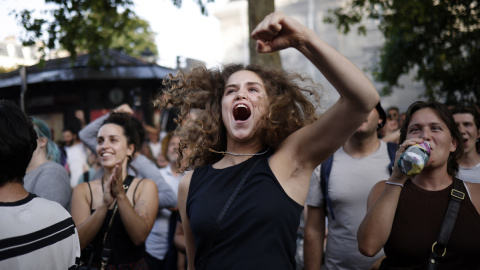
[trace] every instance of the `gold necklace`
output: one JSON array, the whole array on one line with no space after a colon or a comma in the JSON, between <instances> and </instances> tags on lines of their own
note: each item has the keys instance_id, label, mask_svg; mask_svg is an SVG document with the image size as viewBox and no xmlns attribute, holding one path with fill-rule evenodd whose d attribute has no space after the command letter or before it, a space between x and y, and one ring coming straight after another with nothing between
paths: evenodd
<instances>
[{"instance_id":1,"label":"gold necklace","mask_svg":"<svg viewBox=\"0 0 480 270\"><path fill-rule=\"evenodd\" d=\"M214 150L211 148L207 149L211 152L224 155L228 155L227 154L235 156L253 156L262 155L266 153L271 149L269 148L267 148L264 152L251 154L239 154L226 151L218 151Z\"/></svg>"}]
</instances>

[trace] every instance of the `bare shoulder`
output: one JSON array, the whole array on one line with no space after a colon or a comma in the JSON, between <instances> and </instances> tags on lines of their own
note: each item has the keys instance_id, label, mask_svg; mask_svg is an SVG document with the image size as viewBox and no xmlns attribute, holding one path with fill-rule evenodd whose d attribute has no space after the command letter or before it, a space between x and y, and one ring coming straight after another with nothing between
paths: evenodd
<instances>
[{"instance_id":1,"label":"bare shoulder","mask_svg":"<svg viewBox=\"0 0 480 270\"><path fill-rule=\"evenodd\" d=\"M152 196L157 196L158 192L157 186L155 182L151 179L145 178L134 178L133 182L131 186L133 190L133 194L130 196L135 196L135 201L137 201L140 197L147 196L151 197Z\"/></svg>"},{"instance_id":2,"label":"bare shoulder","mask_svg":"<svg viewBox=\"0 0 480 270\"><path fill-rule=\"evenodd\" d=\"M89 189L90 190L91 189L93 193L98 189L101 189L101 181L98 179L99 180L95 180L87 182L83 182L77 185L74 189L74 193L90 193Z\"/></svg>"},{"instance_id":3,"label":"bare shoulder","mask_svg":"<svg viewBox=\"0 0 480 270\"><path fill-rule=\"evenodd\" d=\"M156 184L152 179L144 178L136 178L135 177L134 182L136 182L140 189L141 188L153 188L154 185L156 190Z\"/></svg>"},{"instance_id":4,"label":"bare shoulder","mask_svg":"<svg viewBox=\"0 0 480 270\"><path fill-rule=\"evenodd\" d=\"M475 183L465 182L467 188L470 195L471 200L478 212L480 213L480 183Z\"/></svg>"}]
</instances>

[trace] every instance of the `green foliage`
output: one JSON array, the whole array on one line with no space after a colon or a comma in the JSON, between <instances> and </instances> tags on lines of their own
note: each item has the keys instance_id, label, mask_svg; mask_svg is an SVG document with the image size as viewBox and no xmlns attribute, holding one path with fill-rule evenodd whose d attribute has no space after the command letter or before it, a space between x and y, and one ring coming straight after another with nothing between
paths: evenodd
<instances>
[{"instance_id":1,"label":"green foliage","mask_svg":"<svg viewBox=\"0 0 480 270\"><path fill-rule=\"evenodd\" d=\"M366 18L378 20L380 29L386 40L380 52L380 61L374 69L374 76L377 81L385 83L383 90L384 95L392 92L392 87L399 86L398 79L413 70L416 74L416 79L423 82L425 86L425 96L431 100L442 99L451 102L480 101L480 9L479 2L474 0L372 0L350 0L346 6L332 10L325 21L336 25L338 29L344 33L348 33L353 25L359 25L358 32L365 34L365 27L362 23L362 19Z\"/></svg>"},{"instance_id":2,"label":"green foliage","mask_svg":"<svg viewBox=\"0 0 480 270\"><path fill-rule=\"evenodd\" d=\"M156 57L158 54L157 47L156 47L153 33L148 22L142 19L136 17L127 22L124 32L120 34L115 36L112 41L111 48L119 50L127 54L138 58L142 56L142 53L148 48Z\"/></svg>"},{"instance_id":3,"label":"green foliage","mask_svg":"<svg viewBox=\"0 0 480 270\"><path fill-rule=\"evenodd\" d=\"M72 62L76 59L77 53L90 53L89 65L98 67L105 64L105 56L108 49L120 49L133 56L138 56L140 51L148 47L156 54L156 47L153 41L153 36L147 22L138 18L132 10L133 0L44 0L49 4L54 4L55 7L47 11L52 19L45 19L33 18L31 10L23 10L16 14L27 32L26 36L22 38L24 45L32 45L39 40L43 42L42 53L47 49L54 49L60 47L70 52Z\"/></svg>"}]
</instances>

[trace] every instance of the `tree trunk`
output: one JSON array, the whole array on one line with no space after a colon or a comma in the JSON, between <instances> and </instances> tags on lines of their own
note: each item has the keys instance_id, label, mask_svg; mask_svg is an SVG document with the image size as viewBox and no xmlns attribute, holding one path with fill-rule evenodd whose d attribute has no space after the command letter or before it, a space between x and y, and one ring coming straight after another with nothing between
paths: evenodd
<instances>
[{"instance_id":1,"label":"tree trunk","mask_svg":"<svg viewBox=\"0 0 480 270\"><path fill-rule=\"evenodd\" d=\"M248 0L248 8L249 30L250 34L255 28L263 19L267 15L275 11L275 5L274 0ZM272 67L281 68L281 60L279 52L269 53L257 53L255 48L256 46L256 41L249 36L250 63L255 64Z\"/></svg>"}]
</instances>

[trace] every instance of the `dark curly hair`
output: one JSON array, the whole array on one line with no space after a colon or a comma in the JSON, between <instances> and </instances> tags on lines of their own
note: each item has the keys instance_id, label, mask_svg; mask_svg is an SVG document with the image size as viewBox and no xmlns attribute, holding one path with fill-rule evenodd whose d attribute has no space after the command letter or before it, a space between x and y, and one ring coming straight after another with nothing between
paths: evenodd
<instances>
[{"instance_id":1,"label":"dark curly hair","mask_svg":"<svg viewBox=\"0 0 480 270\"><path fill-rule=\"evenodd\" d=\"M399 144L402 144L406 139L407 134L408 126L412 117L414 113L422 109L429 108L433 110L440 118L445 124L448 128L451 135L457 142L457 147L455 151L450 153L447 162L447 172L451 177L456 177L459 169L458 161L463 154L464 149L462 136L454 120L452 115L444 104L437 102L431 102L417 101L410 105L407 110L405 119L401 128L400 133Z\"/></svg>"},{"instance_id":2,"label":"dark curly hair","mask_svg":"<svg viewBox=\"0 0 480 270\"><path fill-rule=\"evenodd\" d=\"M165 87L164 94L168 96L168 101L157 100L156 103L164 107L169 103L181 110L176 122L183 123L178 126L175 132L181 139L179 150L179 160L183 158L182 150L194 144L186 169L193 169L214 163L221 159L222 155L210 152L209 148L222 151L227 149L226 129L222 120L221 102L224 92L226 82L231 75L238 71L247 70L256 73L262 80L265 86L268 98L269 111L262 126L257 132L256 136L260 138L264 147L275 148L291 134L302 127L311 123L317 119L316 108L312 103L313 99L318 104L319 100L318 89L319 85L307 76L282 70L265 68L257 65L244 66L239 64L230 64L220 68L207 69L203 67L196 67L188 73L178 72L176 76L170 75L162 81ZM193 109L200 109L195 120L185 121L187 115Z\"/></svg>"},{"instance_id":3,"label":"dark curly hair","mask_svg":"<svg viewBox=\"0 0 480 270\"><path fill-rule=\"evenodd\" d=\"M140 150L140 140L139 135L137 131L138 125L134 119L134 117L126 113L112 113L103 121L102 126L106 124L115 124L122 127L124 136L127 138L127 145L134 144L134 149L132 157L139 148ZM131 160L129 157L129 163Z\"/></svg>"}]
</instances>

